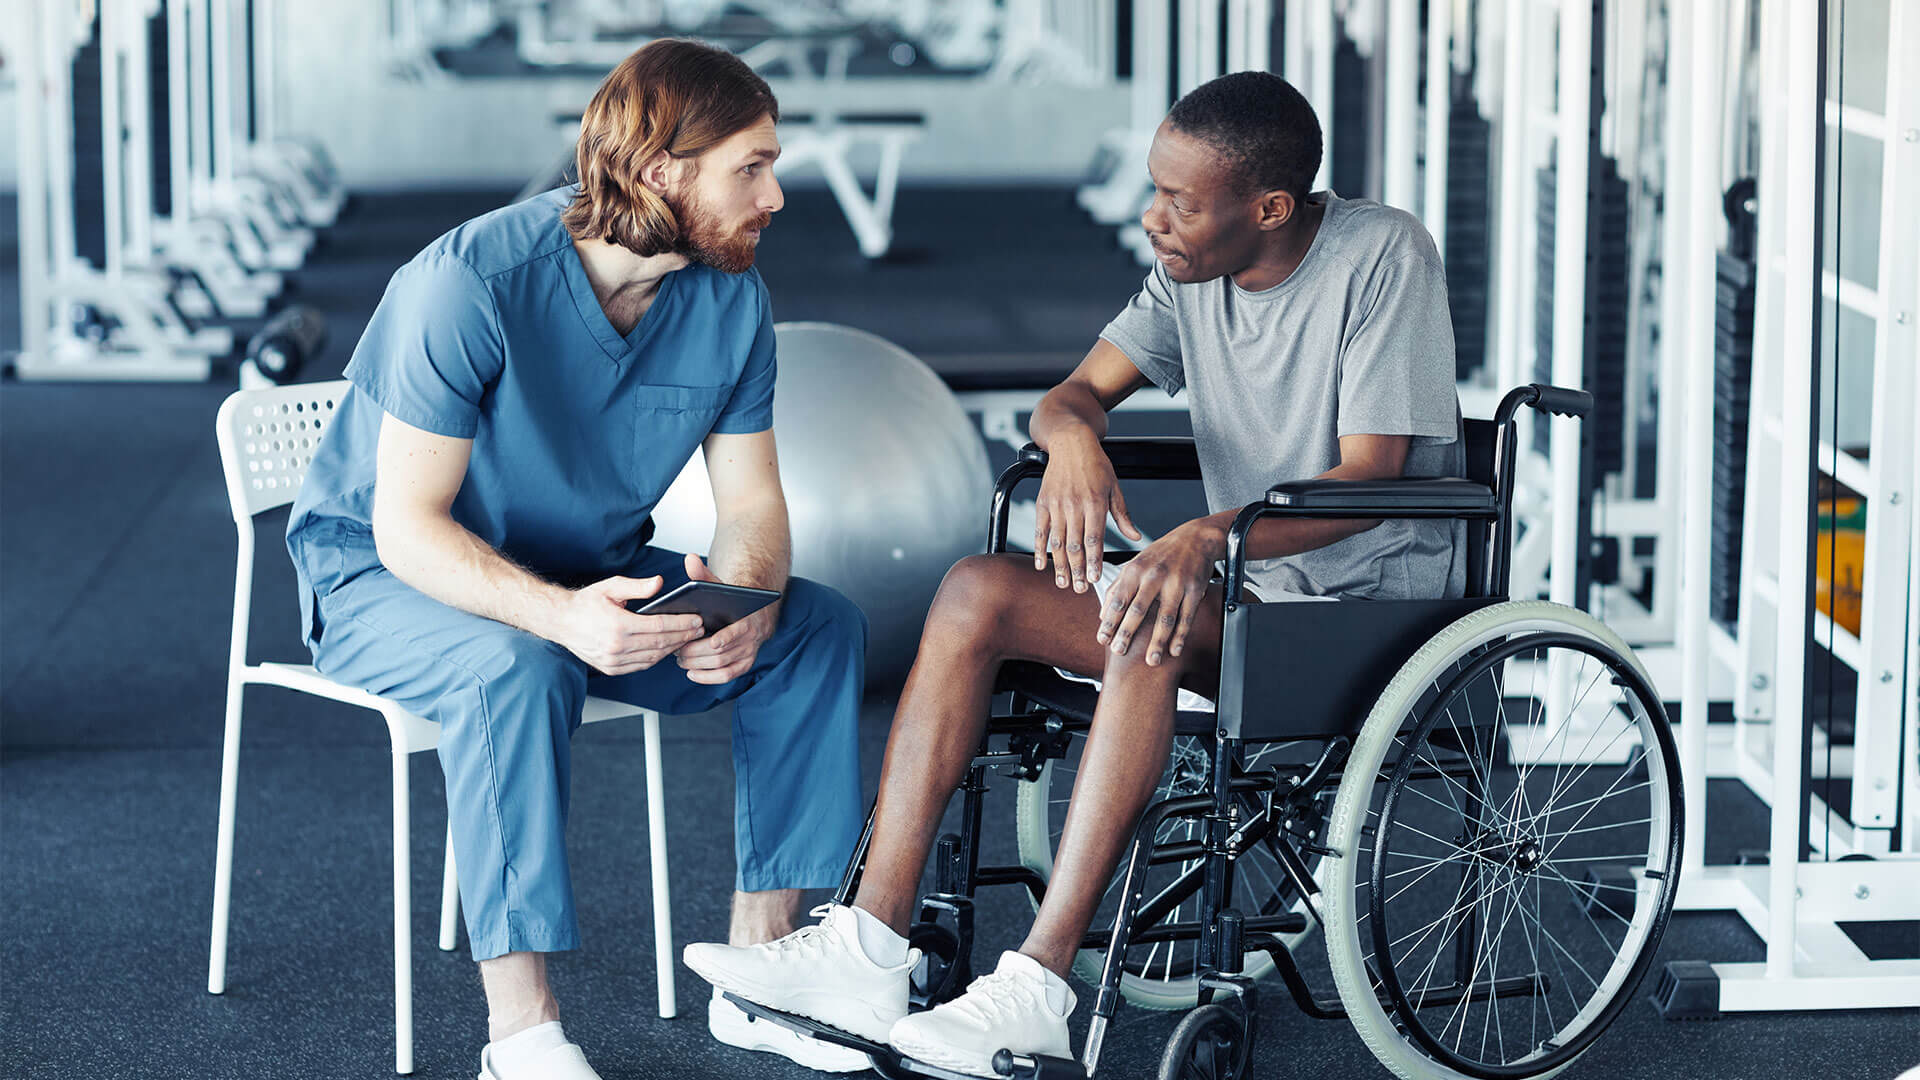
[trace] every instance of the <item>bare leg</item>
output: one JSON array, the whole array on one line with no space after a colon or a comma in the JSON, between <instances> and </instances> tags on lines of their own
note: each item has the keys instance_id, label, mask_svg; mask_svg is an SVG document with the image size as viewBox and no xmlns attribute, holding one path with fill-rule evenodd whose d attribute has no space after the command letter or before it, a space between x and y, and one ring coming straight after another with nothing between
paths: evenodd
<instances>
[{"instance_id":1,"label":"bare leg","mask_svg":"<svg viewBox=\"0 0 1920 1080\"><path fill-rule=\"evenodd\" d=\"M532 1027L559 1019L558 1006L547 983L545 954L536 952L514 952L478 963L488 1004L490 1041L499 1041Z\"/></svg>"},{"instance_id":2,"label":"bare leg","mask_svg":"<svg viewBox=\"0 0 1920 1080\"><path fill-rule=\"evenodd\" d=\"M735 946L747 946L775 940L796 929L796 918L802 894L798 888L734 893L728 943Z\"/></svg>"},{"instance_id":3,"label":"bare leg","mask_svg":"<svg viewBox=\"0 0 1920 1080\"><path fill-rule=\"evenodd\" d=\"M1055 587L1051 571L1036 571L1023 556L973 556L958 563L944 580L927 620L918 655L901 696L883 765L873 831L855 903L904 935L912 919L922 870L947 802L965 775L985 728L992 680L1003 659L1032 659L1077 671L1098 672L1107 653L1097 641L1098 610L1092 593L1078 594Z\"/></svg>"},{"instance_id":4,"label":"bare leg","mask_svg":"<svg viewBox=\"0 0 1920 1080\"><path fill-rule=\"evenodd\" d=\"M1211 589L1189 636L1190 647L1161 665L1150 666L1139 656L1148 635L1141 633L1126 656L1108 655L1100 698L1088 736L1044 900L1021 951L1065 977L1139 819L1165 770L1170 748L1177 690L1183 683L1208 695L1216 692L1220 635L1220 589Z\"/></svg>"}]
</instances>

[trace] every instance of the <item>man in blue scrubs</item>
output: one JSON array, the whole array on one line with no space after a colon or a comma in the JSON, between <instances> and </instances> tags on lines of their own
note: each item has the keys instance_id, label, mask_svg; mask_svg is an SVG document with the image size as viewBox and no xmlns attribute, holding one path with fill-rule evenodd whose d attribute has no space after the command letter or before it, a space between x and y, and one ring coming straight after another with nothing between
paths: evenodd
<instances>
[{"instance_id":1,"label":"man in blue scrubs","mask_svg":"<svg viewBox=\"0 0 1920 1080\"><path fill-rule=\"evenodd\" d=\"M564 838L568 804L569 741L588 693L682 715L734 701L737 882L730 937L738 945L774 939L794 929L800 890L835 884L861 827L855 734L867 628L861 612L833 590L789 575L790 538L771 427L775 345L766 287L752 267L757 237L783 203L774 175L776 102L766 84L733 55L673 39L645 46L611 72L586 111L576 159L581 182L477 218L444 235L395 273L346 371L352 383L294 505L286 538L300 578L305 625L318 670L437 721L460 891L491 1014L481 1080L589 1080L597 1075L562 1031L543 955L579 945ZM703 449L718 513L709 562L649 546L651 510L696 449ZM707 637L697 615L640 616L627 608L694 577L785 590L782 602ZM716 998L709 1025L721 1039L836 1071L864 1067L865 1057L758 1023Z\"/></svg>"}]
</instances>

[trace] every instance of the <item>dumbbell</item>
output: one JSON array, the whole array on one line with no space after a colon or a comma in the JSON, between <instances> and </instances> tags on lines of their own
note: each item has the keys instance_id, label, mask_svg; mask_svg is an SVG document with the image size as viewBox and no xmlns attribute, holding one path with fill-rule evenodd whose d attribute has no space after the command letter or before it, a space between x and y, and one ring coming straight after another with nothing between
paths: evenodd
<instances>
[{"instance_id":1,"label":"dumbbell","mask_svg":"<svg viewBox=\"0 0 1920 1080\"><path fill-rule=\"evenodd\" d=\"M283 384L295 382L302 367L319 356L326 344L326 319L319 310L309 305L293 305L271 318L249 342L246 351L246 362L272 383Z\"/></svg>"}]
</instances>

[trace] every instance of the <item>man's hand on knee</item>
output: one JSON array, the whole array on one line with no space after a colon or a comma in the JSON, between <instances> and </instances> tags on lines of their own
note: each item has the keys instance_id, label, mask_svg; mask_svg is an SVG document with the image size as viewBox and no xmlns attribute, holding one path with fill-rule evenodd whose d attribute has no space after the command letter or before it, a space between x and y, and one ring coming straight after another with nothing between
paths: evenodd
<instances>
[{"instance_id":1,"label":"man's hand on knee","mask_svg":"<svg viewBox=\"0 0 1920 1080\"><path fill-rule=\"evenodd\" d=\"M1150 634L1143 652L1147 664L1157 667L1165 659L1182 655L1196 614L1206 597L1217 545L1207 529L1195 522L1186 523L1153 543L1126 563L1103 604L1097 640L1114 654L1124 656L1137 641L1141 627L1152 616Z\"/></svg>"}]
</instances>

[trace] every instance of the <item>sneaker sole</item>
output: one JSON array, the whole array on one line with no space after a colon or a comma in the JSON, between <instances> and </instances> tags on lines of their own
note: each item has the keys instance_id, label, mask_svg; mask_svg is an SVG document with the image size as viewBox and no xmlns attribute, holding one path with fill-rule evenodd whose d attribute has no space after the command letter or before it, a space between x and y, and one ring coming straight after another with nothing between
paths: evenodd
<instances>
[{"instance_id":1,"label":"sneaker sole","mask_svg":"<svg viewBox=\"0 0 1920 1080\"><path fill-rule=\"evenodd\" d=\"M723 991L735 994L768 1008L799 1015L876 1044L885 1044L887 1034L893 1023L906 1015L904 1006L896 1015L890 1016L879 1009L861 1001L814 991L800 991L771 987L715 970L701 970L701 966L688 963L695 973Z\"/></svg>"},{"instance_id":2,"label":"sneaker sole","mask_svg":"<svg viewBox=\"0 0 1920 1080\"><path fill-rule=\"evenodd\" d=\"M871 1069L871 1059L860 1051L799 1033L774 1022L745 1013L734 1003L730 1001L709 1007L709 1032L715 1040L725 1045L749 1051L775 1054L811 1070L829 1073L850 1073ZM723 1019L716 1023L713 1013L723 1009ZM771 1033L772 1041L765 1038Z\"/></svg>"},{"instance_id":3,"label":"sneaker sole","mask_svg":"<svg viewBox=\"0 0 1920 1080\"><path fill-rule=\"evenodd\" d=\"M833 1057L817 1058L810 1053L811 1047L796 1048L792 1046L756 1040L734 1042L716 1037L717 1041L748 1051L774 1054L813 1071L840 1074L863 1072L871 1068L871 1060L864 1054L848 1049L844 1059L837 1060ZM820 1044L836 1051L842 1048L828 1044Z\"/></svg>"},{"instance_id":4,"label":"sneaker sole","mask_svg":"<svg viewBox=\"0 0 1920 1080\"><path fill-rule=\"evenodd\" d=\"M985 1059L953 1052L945 1044L920 1041L912 1038L895 1038L891 1041L895 1050L907 1057L934 1067L990 1080L1001 1080L991 1065L991 1054Z\"/></svg>"},{"instance_id":5,"label":"sneaker sole","mask_svg":"<svg viewBox=\"0 0 1920 1080\"><path fill-rule=\"evenodd\" d=\"M1002 1080L992 1067L993 1053L982 1059L951 1050L949 1044L919 1040L909 1034L904 1038L897 1035L890 1037L892 1047L904 1056L934 1067L990 1080ZM1021 1052L1027 1055L1044 1055L1068 1058L1072 1057L1070 1048L1064 1051L1050 1053L1046 1050Z\"/></svg>"}]
</instances>

